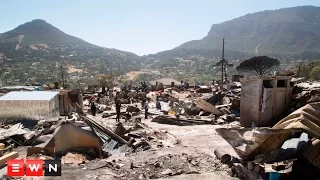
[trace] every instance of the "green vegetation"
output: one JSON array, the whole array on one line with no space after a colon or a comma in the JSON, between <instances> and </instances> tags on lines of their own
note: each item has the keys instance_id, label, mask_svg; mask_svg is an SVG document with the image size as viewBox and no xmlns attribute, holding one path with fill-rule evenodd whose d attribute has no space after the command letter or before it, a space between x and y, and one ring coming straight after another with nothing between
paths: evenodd
<instances>
[{"instance_id":1,"label":"green vegetation","mask_svg":"<svg viewBox=\"0 0 320 180\"><path fill-rule=\"evenodd\" d=\"M241 62L240 64L236 69L237 71L250 73L256 75L266 75L275 70L280 64L279 60L265 56L257 56Z\"/></svg>"},{"instance_id":2,"label":"green vegetation","mask_svg":"<svg viewBox=\"0 0 320 180\"><path fill-rule=\"evenodd\" d=\"M111 72L110 74L106 74L98 76L97 76L96 80L97 80L99 85L102 87L106 87L111 88L115 85L114 82L115 78L113 74Z\"/></svg>"},{"instance_id":3,"label":"green vegetation","mask_svg":"<svg viewBox=\"0 0 320 180\"><path fill-rule=\"evenodd\" d=\"M153 55L150 55L147 57L152 58L162 59L179 58L184 58L195 57L195 56L199 57L203 57L210 58L215 57L217 58L221 56L221 52L222 52L221 48L222 46L222 42L220 47L217 47L217 49L203 49L183 48L177 48L170 50L157 53ZM242 59L251 57L251 55L246 53L236 52L238 51L225 50L225 54L228 56L225 58L235 58Z\"/></svg>"},{"instance_id":4,"label":"green vegetation","mask_svg":"<svg viewBox=\"0 0 320 180\"><path fill-rule=\"evenodd\" d=\"M173 78L179 81L186 80L192 83L198 82L205 83L210 83L214 80L220 80L221 69L217 64L221 59L222 37L226 37L225 59L234 67L227 67L227 75L230 80L232 74L241 74L235 69L244 60L250 58L256 53L267 54L271 57L280 60L283 67L289 67L297 63L296 60L313 60L320 56L319 47L319 32L314 32L316 28L309 28L310 24L318 28L320 21L314 15L320 14L317 7L299 7L270 11L251 14L213 26L207 36L201 40L188 42L172 50L162 52L152 55L140 57L132 53L118 50L99 47L86 42L78 38L68 35L42 20L34 20L0 35L0 50L7 58L0 60L0 77L3 84L18 85L36 82L40 83L51 84L56 81L61 81L61 73L60 64L64 67L63 72L68 86L81 87L91 84L109 85L116 81L124 84L129 81L124 75L125 73L142 69L150 69L159 71L159 73L142 74L138 76L137 81L149 81L164 77ZM301 69L307 78L314 79L318 78L318 65L305 65ZM286 17L290 15L302 18L302 22L296 22L294 18L289 18L287 24L282 24L280 18L270 21L266 21L272 17ZM103 77L97 80L97 75L112 75L112 77ZM289 33L282 32L281 28L287 29ZM70 68L79 70L70 72ZM298 29L292 33L292 29ZM274 38L274 34L280 35ZM295 28L298 24L299 28Z\"/></svg>"},{"instance_id":5,"label":"green vegetation","mask_svg":"<svg viewBox=\"0 0 320 180\"><path fill-rule=\"evenodd\" d=\"M293 70L294 70L297 75L299 75L299 77L305 77L305 79L316 80L320 80L320 61L313 61L309 63L302 63L295 66ZM300 68L300 73L299 71Z\"/></svg>"},{"instance_id":6,"label":"green vegetation","mask_svg":"<svg viewBox=\"0 0 320 180\"><path fill-rule=\"evenodd\" d=\"M313 67L310 73L310 78L314 80L319 80L320 78L320 66L317 66Z\"/></svg>"},{"instance_id":7,"label":"green vegetation","mask_svg":"<svg viewBox=\"0 0 320 180\"><path fill-rule=\"evenodd\" d=\"M166 77L173 78L179 81L182 80L188 80L191 84L199 82L204 83L212 83L212 81L220 79L221 73L221 68L215 65L221 60L215 57L205 57L198 55L188 55L190 56L185 55L184 58L176 58L160 59L152 58L153 62L150 66L151 70L152 69L158 70L161 74L162 77ZM228 75L235 72L235 68L231 67L227 69ZM237 65L239 61L230 58L229 63ZM151 61L150 59L145 61Z\"/></svg>"},{"instance_id":8,"label":"green vegetation","mask_svg":"<svg viewBox=\"0 0 320 180\"><path fill-rule=\"evenodd\" d=\"M51 25L42 20L33 20L5 33L0 34L0 53L4 53L6 57L0 65L0 78L7 74L5 82L9 85L17 85L34 82L45 83L47 84L56 81L61 81L61 75L60 64L64 67L64 72L68 85L73 86L80 86L84 84L90 84L94 82L97 74L112 74L118 76L133 70L140 70L142 61L140 57L132 53L118 50L99 47L86 42L78 38L68 35ZM68 72L69 66L82 70L82 72ZM18 44L20 48L16 48ZM21 41L19 42L19 36Z\"/></svg>"}]
</instances>

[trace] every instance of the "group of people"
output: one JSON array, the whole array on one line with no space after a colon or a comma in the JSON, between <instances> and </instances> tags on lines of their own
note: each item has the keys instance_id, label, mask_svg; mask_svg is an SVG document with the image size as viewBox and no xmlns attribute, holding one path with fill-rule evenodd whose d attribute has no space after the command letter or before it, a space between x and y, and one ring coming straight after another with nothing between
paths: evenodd
<instances>
[{"instance_id":1,"label":"group of people","mask_svg":"<svg viewBox=\"0 0 320 180\"><path fill-rule=\"evenodd\" d=\"M140 85L139 90L141 90L141 92L147 92L148 91L148 87L147 82L141 82Z\"/></svg>"},{"instance_id":2,"label":"group of people","mask_svg":"<svg viewBox=\"0 0 320 180\"><path fill-rule=\"evenodd\" d=\"M116 121L117 123L120 122L121 106L121 102L119 97L119 93L118 91L115 99L116 109ZM146 101L143 101L143 108L145 111L145 119L148 119L148 114L149 104L148 100L144 100Z\"/></svg>"},{"instance_id":3,"label":"group of people","mask_svg":"<svg viewBox=\"0 0 320 180\"><path fill-rule=\"evenodd\" d=\"M184 89L188 89L189 87L189 82L181 80L181 84L180 87Z\"/></svg>"},{"instance_id":4,"label":"group of people","mask_svg":"<svg viewBox=\"0 0 320 180\"><path fill-rule=\"evenodd\" d=\"M121 107L120 92L116 92L114 100L115 100L116 114L116 122L120 122L121 112ZM97 111L97 106L96 108L95 102L100 103L96 101L94 96L93 96L89 98L90 106L91 113L94 117L95 116ZM148 99L142 101L142 106L144 110L145 118L146 119L148 119L149 101ZM139 91L143 92L148 92L148 86L146 82L141 82L139 88L138 87L137 91L141 90ZM161 110L161 106L160 102L157 97L156 102L156 108L159 110ZM111 90L107 88L104 92L103 94L107 94L110 96L112 96ZM121 88L123 91L127 91L128 86L124 86ZM128 97L121 97L124 98L130 98ZM130 87L131 89L131 85L130 83ZM130 101L131 103L134 101Z\"/></svg>"},{"instance_id":5,"label":"group of people","mask_svg":"<svg viewBox=\"0 0 320 180\"><path fill-rule=\"evenodd\" d=\"M116 117L116 122L120 122L121 105L121 100L120 102L119 95L121 93L117 92L116 95L115 99L116 111L117 116ZM96 114L96 109L97 109L94 102L94 98L93 96L89 99L91 108L91 113L94 117Z\"/></svg>"},{"instance_id":6,"label":"group of people","mask_svg":"<svg viewBox=\"0 0 320 180\"><path fill-rule=\"evenodd\" d=\"M121 103L119 95L121 94L118 92L117 91L115 99L116 113L116 121L117 123L120 122L121 107ZM91 112L91 113L94 117L96 114L97 107L95 105L94 98L93 96L88 100L90 100ZM143 108L145 112L145 119L149 118L148 117L148 114L149 104L148 100L144 100L146 101L143 101ZM161 109L161 106L158 100L156 104L157 108L157 109Z\"/></svg>"}]
</instances>

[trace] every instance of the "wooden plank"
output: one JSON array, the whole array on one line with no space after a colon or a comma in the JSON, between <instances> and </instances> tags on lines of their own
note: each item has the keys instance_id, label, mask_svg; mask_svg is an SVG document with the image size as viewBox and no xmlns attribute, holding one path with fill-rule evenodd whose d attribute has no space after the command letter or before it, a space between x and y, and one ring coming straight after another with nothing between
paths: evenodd
<instances>
[{"instance_id":1,"label":"wooden plank","mask_svg":"<svg viewBox=\"0 0 320 180\"><path fill-rule=\"evenodd\" d=\"M105 133L111 137L113 139L123 144L128 144L128 142L110 130L102 126L93 120L87 117L85 113L84 113L82 109L77 102L76 104L75 102L74 107L72 103L71 106L71 107L75 108L76 111L81 118L92 128L93 128L92 125L93 125L101 131Z\"/></svg>"},{"instance_id":2,"label":"wooden plank","mask_svg":"<svg viewBox=\"0 0 320 180\"><path fill-rule=\"evenodd\" d=\"M196 125L205 124L213 124L213 121L204 120L192 119L186 119L181 117L179 118L174 117L166 115L161 115L163 116L158 116L154 118L153 118L152 122L157 122L167 124L176 124L180 125L185 124L198 124Z\"/></svg>"},{"instance_id":3,"label":"wooden plank","mask_svg":"<svg viewBox=\"0 0 320 180\"><path fill-rule=\"evenodd\" d=\"M85 120L85 121L90 127L90 123L92 124L100 130L107 134L108 135L113 139L123 144L128 144L128 142L110 130L102 126L93 120L87 117L83 116L80 113L79 115L80 117Z\"/></svg>"},{"instance_id":4,"label":"wooden plank","mask_svg":"<svg viewBox=\"0 0 320 180\"><path fill-rule=\"evenodd\" d=\"M241 82L242 84L241 88L240 107L240 122L242 126L247 127L251 127L253 121L257 126L257 121L259 120L261 95L260 93L262 89L262 81L261 79L258 79L254 80Z\"/></svg>"},{"instance_id":5,"label":"wooden plank","mask_svg":"<svg viewBox=\"0 0 320 180\"><path fill-rule=\"evenodd\" d=\"M262 108L260 113L259 126L258 124L259 128L261 126L265 127L266 126L272 126L273 124L273 120L272 116L273 114L273 110L274 106L273 105L274 101L273 94L274 96L273 90L274 92L275 88L265 88L263 89L262 100Z\"/></svg>"},{"instance_id":6,"label":"wooden plank","mask_svg":"<svg viewBox=\"0 0 320 180\"><path fill-rule=\"evenodd\" d=\"M6 163L8 159L14 159L19 157L19 156L18 152L11 152L9 153L4 155L0 157L0 167L4 166Z\"/></svg>"},{"instance_id":7,"label":"wooden plank","mask_svg":"<svg viewBox=\"0 0 320 180\"><path fill-rule=\"evenodd\" d=\"M286 98L287 94L286 93L286 89L282 88L276 88L278 89L274 89L276 90L276 94L275 103L273 109L274 107L274 118L278 118L279 117L285 112L286 104Z\"/></svg>"},{"instance_id":8,"label":"wooden plank","mask_svg":"<svg viewBox=\"0 0 320 180\"><path fill-rule=\"evenodd\" d=\"M232 105L232 103L228 103L230 104L218 105L214 106L217 108L227 107Z\"/></svg>"},{"instance_id":9,"label":"wooden plank","mask_svg":"<svg viewBox=\"0 0 320 180\"><path fill-rule=\"evenodd\" d=\"M202 99L198 99L197 104L196 102L196 107L197 107L206 111L212 113L216 115L223 115L224 113L209 103L205 101Z\"/></svg>"}]
</instances>

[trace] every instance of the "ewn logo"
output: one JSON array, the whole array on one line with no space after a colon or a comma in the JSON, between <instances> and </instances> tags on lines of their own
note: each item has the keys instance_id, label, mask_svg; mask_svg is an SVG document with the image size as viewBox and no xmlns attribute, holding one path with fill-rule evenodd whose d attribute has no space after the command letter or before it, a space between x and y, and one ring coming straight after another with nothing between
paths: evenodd
<instances>
[{"instance_id":1,"label":"ewn logo","mask_svg":"<svg viewBox=\"0 0 320 180\"><path fill-rule=\"evenodd\" d=\"M12 159L7 161L7 175L10 176L25 176L23 175L30 176L61 176L61 161L59 160L35 160L27 159L24 167L24 160L16 160Z\"/></svg>"}]
</instances>

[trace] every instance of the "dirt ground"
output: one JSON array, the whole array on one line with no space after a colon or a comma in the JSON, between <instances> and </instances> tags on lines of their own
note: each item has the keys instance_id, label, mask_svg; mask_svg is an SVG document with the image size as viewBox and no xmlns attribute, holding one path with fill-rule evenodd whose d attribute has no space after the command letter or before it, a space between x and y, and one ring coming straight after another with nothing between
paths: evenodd
<instances>
[{"instance_id":1,"label":"dirt ground","mask_svg":"<svg viewBox=\"0 0 320 180\"><path fill-rule=\"evenodd\" d=\"M129 80L136 80L139 75L144 74L151 74L156 73L156 74L159 72L148 69L142 69L139 71L132 71L125 74L125 75L128 79Z\"/></svg>"},{"instance_id":2,"label":"dirt ground","mask_svg":"<svg viewBox=\"0 0 320 180\"><path fill-rule=\"evenodd\" d=\"M19 35L18 38L18 44L17 44L15 49L18 50L20 47L20 45L24 37L24 35Z\"/></svg>"},{"instance_id":3,"label":"dirt ground","mask_svg":"<svg viewBox=\"0 0 320 180\"><path fill-rule=\"evenodd\" d=\"M144 74L146 72L140 71L132 71L127 73L124 75L128 77L128 80L135 80L140 74Z\"/></svg>"},{"instance_id":4,"label":"dirt ground","mask_svg":"<svg viewBox=\"0 0 320 180\"><path fill-rule=\"evenodd\" d=\"M206 125L180 126L161 124L155 122L151 122L151 118L146 120L142 117L142 123L146 125L148 129L143 129L146 131L154 131L158 135L152 134L157 137L157 144L152 144L150 149L145 151L141 150L130 154L121 153L123 154L114 155L104 159L94 159L83 164L67 165L62 165L62 177L26 177L23 179L50 179L54 180L73 179L86 179L95 180L104 179L117 180L158 179L162 180L171 179L192 180L195 178L200 179L238 179L231 176L230 168L226 165L221 164L214 154L214 149L218 147L222 148L227 152L237 157L230 145L216 133L215 129L223 126L218 125ZM87 115L104 126L115 127L115 119L101 118L100 114L94 117L90 115ZM126 129L132 123L122 123ZM23 155L23 148L18 152ZM161 147L157 146L160 141Z\"/></svg>"},{"instance_id":5,"label":"dirt ground","mask_svg":"<svg viewBox=\"0 0 320 180\"><path fill-rule=\"evenodd\" d=\"M80 73L84 71L82 69L78 69L73 66L68 66L68 71L72 73L79 72Z\"/></svg>"},{"instance_id":6,"label":"dirt ground","mask_svg":"<svg viewBox=\"0 0 320 180\"><path fill-rule=\"evenodd\" d=\"M232 155L236 155L231 146L216 133L215 129L222 126L216 125L206 125L184 126L167 125L151 122L151 118L146 120L142 119L142 123L146 124L151 129L167 135L159 140L164 145L161 147L153 147L145 151L138 151L131 154L124 154L114 155L105 159L98 159L92 160L84 164L76 165L62 165L62 177L36 177L32 178L28 177L27 179L50 179L54 180L65 179L92 179L97 180L101 179L120 180L153 179L167 180L172 179L185 180L197 178L198 180L213 179L228 179L237 179L231 176L230 168L226 165L221 164L214 154L214 148L221 147ZM89 116L104 125L115 125L115 120L98 117Z\"/></svg>"}]
</instances>

